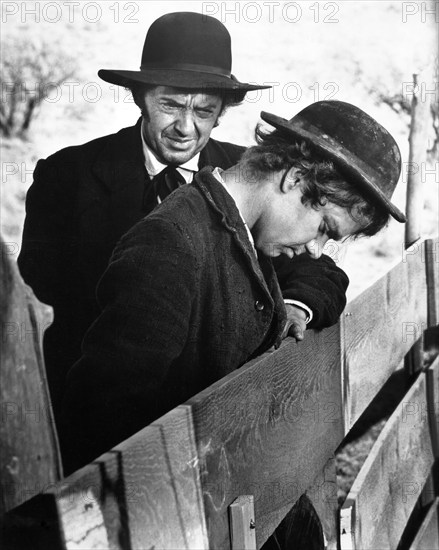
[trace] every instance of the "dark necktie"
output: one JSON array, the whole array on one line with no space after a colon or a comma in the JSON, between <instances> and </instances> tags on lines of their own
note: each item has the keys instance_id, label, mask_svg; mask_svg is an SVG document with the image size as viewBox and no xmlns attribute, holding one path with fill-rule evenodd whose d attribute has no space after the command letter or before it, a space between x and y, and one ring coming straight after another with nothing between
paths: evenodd
<instances>
[{"instance_id":1,"label":"dark necktie","mask_svg":"<svg viewBox=\"0 0 439 550\"><path fill-rule=\"evenodd\" d=\"M153 183L156 196L162 201L171 193L186 182L184 178L177 169L171 166L168 166L153 178Z\"/></svg>"}]
</instances>

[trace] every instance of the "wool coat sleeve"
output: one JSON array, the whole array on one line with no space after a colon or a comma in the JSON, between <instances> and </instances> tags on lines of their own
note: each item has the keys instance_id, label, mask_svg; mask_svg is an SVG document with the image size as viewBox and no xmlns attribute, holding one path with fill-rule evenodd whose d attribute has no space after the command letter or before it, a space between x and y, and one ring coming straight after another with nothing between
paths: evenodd
<instances>
[{"instance_id":1,"label":"wool coat sleeve","mask_svg":"<svg viewBox=\"0 0 439 550\"><path fill-rule=\"evenodd\" d=\"M26 199L26 216L23 234L22 246L18 260L18 265L22 276L26 283L31 287L40 301L55 306L58 302L69 301L72 285L69 284L74 274L76 267L71 260L73 249L77 240L72 233L73 224L69 213L73 210L72 203L74 199L72 191L68 186L60 185L60 177L54 164L47 160L40 160L37 164L34 174L34 181L28 191Z\"/></svg>"},{"instance_id":2,"label":"wool coat sleeve","mask_svg":"<svg viewBox=\"0 0 439 550\"><path fill-rule=\"evenodd\" d=\"M60 424L60 441L66 470L71 471L102 453L148 424L162 413L163 403L157 402L158 389L165 385L170 367L180 355L187 341L194 292L197 287L197 262L188 238L176 225L161 219L146 218L122 238L115 250L109 265L98 286L98 299L103 311L88 331L83 342L83 356L69 371Z\"/></svg>"},{"instance_id":3,"label":"wool coat sleeve","mask_svg":"<svg viewBox=\"0 0 439 550\"><path fill-rule=\"evenodd\" d=\"M318 259L314 259L304 253L289 259L285 254L272 259L284 299L293 299L303 302L313 310L313 318L307 328L315 328L319 329L331 326L336 323L346 304L346 292L349 282L347 275L335 263L329 256L323 255Z\"/></svg>"}]
</instances>

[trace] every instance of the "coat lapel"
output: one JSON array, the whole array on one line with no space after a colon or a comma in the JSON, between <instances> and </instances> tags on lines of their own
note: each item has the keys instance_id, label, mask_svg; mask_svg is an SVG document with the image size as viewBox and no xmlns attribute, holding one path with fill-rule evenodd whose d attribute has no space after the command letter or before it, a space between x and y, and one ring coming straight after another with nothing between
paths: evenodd
<instances>
[{"instance_id":1,"label":"coat lapel","mask_svg":"<svg viewBox=\"0 0 439 550\"><path fill-rule=\"evenodd\" d=\"M273 304L273 297L268 286L271 282L271 280L267 282L257 257L251 244L245 227L235 203L222 186L211 174L210 168L204 168L196 178L196 182L202 191L208 202L215 211L221 215L223 224L233 235L235 242L246 258L247 262L268 300ZM209 181L205 176L209 174Z\"/></svg>"},{"instance_id":2,"label":"coat lapel","mask_svg":"<svg viewBox=\"0 0 439 550\"><path fill-rule=\"evenodd\" d=\"M157 206L157 199L150 184L150 179L145 168L141 136L141 117L134 126L126 128L111 136L97 158L92 168L94 178L99 181L105 190L107 200L103 202L101 193L97 199L100 203L100 213L107 222L107 233L110 246L114 246L123 234ZM233 164L235 159L230 158L226 150L213 140L209 141L200 155L199 166L201 168L207 165L218 166L226 168Z\"/></svg>"},{"instance_id":3,"label":"coat lapel","mask_svg":"<svg viewBox=\"0 0 439 550\"><path fill-rule=\"evenodd\" d=\"M273 308L273 319L269 330L264 340L256 354L260 353L262 349L275 343L280 344L280 338L286 319L286 313L285 306L272 263L270 258L262 256L258 259L251 244L245 227L235 203L219 182L212 175L209 168L205 168L195 177L195 183L201 190L211 207L221 216L223 225L233 234L234 241L245 257L249 270L258 283L262 292Z\"/></svg>"},{"instance_id":4,"label":"coat lapel","mask_svg":"<svg viewBox=\"0 0 439 550\"><path fill-rule=\"evenodd\" d=\"M109 198L108 208L109 222L109 230L111 241L115 242L146 214L143 209L144 194L148 189L149 178L144 163L140 130L141 119L139 119L135 126L124 129L114 135L97 159L93 168L94 174L105 187Z\"/></svg>"}]
</instances>

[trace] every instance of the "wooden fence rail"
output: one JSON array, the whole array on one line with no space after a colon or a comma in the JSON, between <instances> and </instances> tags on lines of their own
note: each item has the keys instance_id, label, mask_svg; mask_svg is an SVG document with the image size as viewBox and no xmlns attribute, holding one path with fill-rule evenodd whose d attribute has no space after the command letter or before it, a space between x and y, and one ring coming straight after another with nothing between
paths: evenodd
<instances>
[{"instance_id":1,"label":"wooden fence rail","mask_svg":"<svg viewBox=\"0 0 439 550\"><path fill-rule=\"evenodd\" d=\"M305 494L320 517L326 548L395 549L438 455L438 410L439 362L418 375L383 430L343 506L339 526L334 453L365 409L425 330L438 319L438 239L413 244L396 267L348 305L338 325L320 332L309 331L300 345L289 339L276 351L268 353L230 374L66 479L59 481L21 507L14 508L4 520L5 548L10 547L88 549L115 548L125 550L152 548L220 549L261 547L293 505ZM412 548L428 548L426 541L437 541L434 526L437 521L437 501L433 498L418 534L412 542ZM230 517L234 535L231 543Z\"/></svg>"},{"instance_id":2,"label":"wooden fence rail","mask_svg":"<svg viewBox=\"0 0 439 550\"><path fill-rule=\"evenodd\" d=\"M344 532L342 550L353 548L373 549L377 548L397 548L398 544L434 463L435 456L429 429L429 413L433 413L428 407L426 375L422 372L386 424L355 481L341 511ZM438 377L439 361L431 371Z\"/></svg>"}]
</instances>

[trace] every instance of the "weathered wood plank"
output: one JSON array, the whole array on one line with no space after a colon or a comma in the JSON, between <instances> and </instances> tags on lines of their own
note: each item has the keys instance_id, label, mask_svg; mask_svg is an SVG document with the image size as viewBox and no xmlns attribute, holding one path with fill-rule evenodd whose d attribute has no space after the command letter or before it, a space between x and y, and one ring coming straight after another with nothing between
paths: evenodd
<instances>
[{"instance_id":1,"label":"weathered wood plank","mask_svg":"<svg viewBox=\"0 0 439 550\"><path fill-rule=\"evenodd\" d=\"M425 374L421 373L419 377L403 399L385 426L355 481L342 509L341 548L345 550L349 548L360 549L379 548L383 550L396 548L405 527L431 469L434 459L428 424Z\"/></svg>"},{"instance_id":2,"label":"weathered wood plank","mask_svg":"<svg viewBox=\"0 0 439 550\"><path fill-rule=\"evenodd\" d=\"M300 345L289 339L278 350L244 366L188 401L192 411L201 470L201 479L209 537L209 547L219 549L229 547L227 506L241 494L253 494L255 499L256 535L258 548L262 545L297 499L312 485L316 476L323 468L342 438L340 351L339 326L318 333L310 331Z\"/></svg>"},{"instance_id":3,"label":"weathered wood plank","mask_svg":"<svg viewBox=\"0 0 439 550\"><path fill-rule=\"evenodd\" d=\"M111 548L162 548L207 548L200 489L196 485L198 480L194 472L196 465L196 451L187 407L175 409L102 457L97 461L100 473L98 486L91 488L92 497L101 509ZM80 498L79 506L82 511L85 507ZM67 503L71 510L71 494ZM58 497L59 506L65 501ZM62 516L66 517L67 510L63 510ZM66 521L70 528L73 523Z\"/></svg>"},{"instance_id":4,"label":"weathered wood plank","mask_svg":"<svg viewBox=\"0 0 439 550\"><path fill-rule=\"evenodd\" d=\"M94 548L91 542L95 528L99 533L102 528L106 530L110 548L166 548L172 546L186 548L179 518L178 509L160 429L150 427L136 435L127 443L102 456L97 462L98 467L88 485L84 485L84 479L81 475L80 493L70 484L66 493L58 497L58 505L62 519L67 548ZM92 522L102 519L102 524Z\"/></svg>"},{"instance_id":5,"label":"weathered wood plank","mask_svg":"<svg viewBox=\"0 0 439 550\"><path fill-rule=\"evenodd\" d=\"M337 495L338 486L337 488L336 464L335 459L333 456L325 465L323 469L319 474L311 487L307 490L306 494L310 499L319 517L326 544L325 548L328 550L334 550L337 548L338 526L338 513L339 507Z\"/></svg>"},{"instance_id":6,"label":"weathered wood plank","mask_svg":"<svg viewBox=\"0 0 439 550\"><path fill-rule=\"evenodd\" d=\"M436 459L439 458L439 356L425 372L426 378L427 404L427 408L426 413L428 417L433 452ZM434 501L437 494L435 486L438 482L438 473L436 465L436 472L434 467L424 487L421 497L420 504L424 507Z\"/></svg>"},{"instance_id":7,"label":"weathered wood plank","mask_svg":"<svg viewBox=\"0 0 439 550\"><path fill-rule=\"evenodd\" d=\"M254 499L253 495L242 495L236 499L229 507L231 546L231 550L256 550L255 522L254 521L255 516L254 511Z\"/></svg>"},{"instance_id":8,"label":"weathered wood plank","mask_svg":"<svg viewBox=\"0 0 439 550\"><path fill-rule=\"evenodd\" d=\"M436 498L434 502L431 505L409 550L437 550L439 547L439 516L438 512L439 502L439 498Z\"/></svg>"},{"instance_id":9,"label":"weathered wood plank","mask_svg":"<svg viewBox=\"0 0 439 550\"><path fill-rule=\"evenodd\" d=\"M103 548L110 548L110 541L104 519L101 500L107 500L107 495L110 496L110 502L106 502L107 509L111 507L112 501L112 493L102 484L99 465L92 464L65 479L61 484L48 493L53 497L56 507L54 521L58 520L58 528L62 535L65 550L97 550ZM114 548L124 548L117 544ZM42 496L47 498L48 494Z\"/></svg>"},{"instance_id":10,"label":"weathered wood plank","mask_svg":"<svg viewBox=\"0 0 439 550\"><path fill-rule=\"evenodd\" d=\"M425 264L422 252L424 245L415 243L413 253L406 253L401 263L394 267L391 271L347 305L343 318L342 327L344 342L344 404L345 428L347 433L412 346L421 336L427 322L427 294Z\"/></svg>"},{"instance_id":11,"label":"weathered wood plank","mask_svg":"<svg viewBox=\"0 0 439 550\"><path fill-rule=\"evenodd\" d=\"M433 364L426 370L427 384L427 406L433 449L436 458L439 458L439 357L437 357Z\"/></svg>"},{"instance_id":12,"label":"weathered wood plank","mask_svg":"<svg viewBox=\"0 0 439 550\"><path fill-rule=\"evenodd\" d=\"M434 239L427 239L425 243L425 258L427 274L428 300L428 326L434 326L439 324L439 238L437 237Z\"/></svg>"},{"instance_id":13,"label":"weathered wood plank","mask_svg":"<svg viewBox=\"0 0 439 550\"><path fill-rule=\"evenodd\" d=\"M181 518L181 522L184 527L187 549L208 549L208 542L206 521L200 479L199 464L191 411L190 407L181 405L152 424L159 426L164 440L169 463L169 467L175 488L176 498Z\"/></svg>"},{"instance_id":14,"label":"weathered wood plank","mask_svg":"<svg viewBox=\"0 0 439 550\"><path fill-rule=\"evenodd\" d=\"M42 353L42 338L45 328L51 324L52 310L37 300L29 287L24 284L16 266L9 258L5 244L1 242L1 292L3 302L1 312L2 336L0 362L0 401L1 405L0 432L0 515L18 505L44 489L50 484L60 479L62 475L57 438L51 408Z\"/></svg>"},{"instance_id":15,"label":"weathered wood plank","mask_svg":"<svg viewBox=\"0 0 439 550\"><path fill-rule=\"evenodd\" d=\"M208 549L200 485L197 473L197 458L188 407L178 407L99 458L91 464L79 470L34 500L52 498L56 508L47 520L56 525L62 536L65 549L99 549L108 548L126 550L155 548Z\"/></svg>"}]
</instances>

